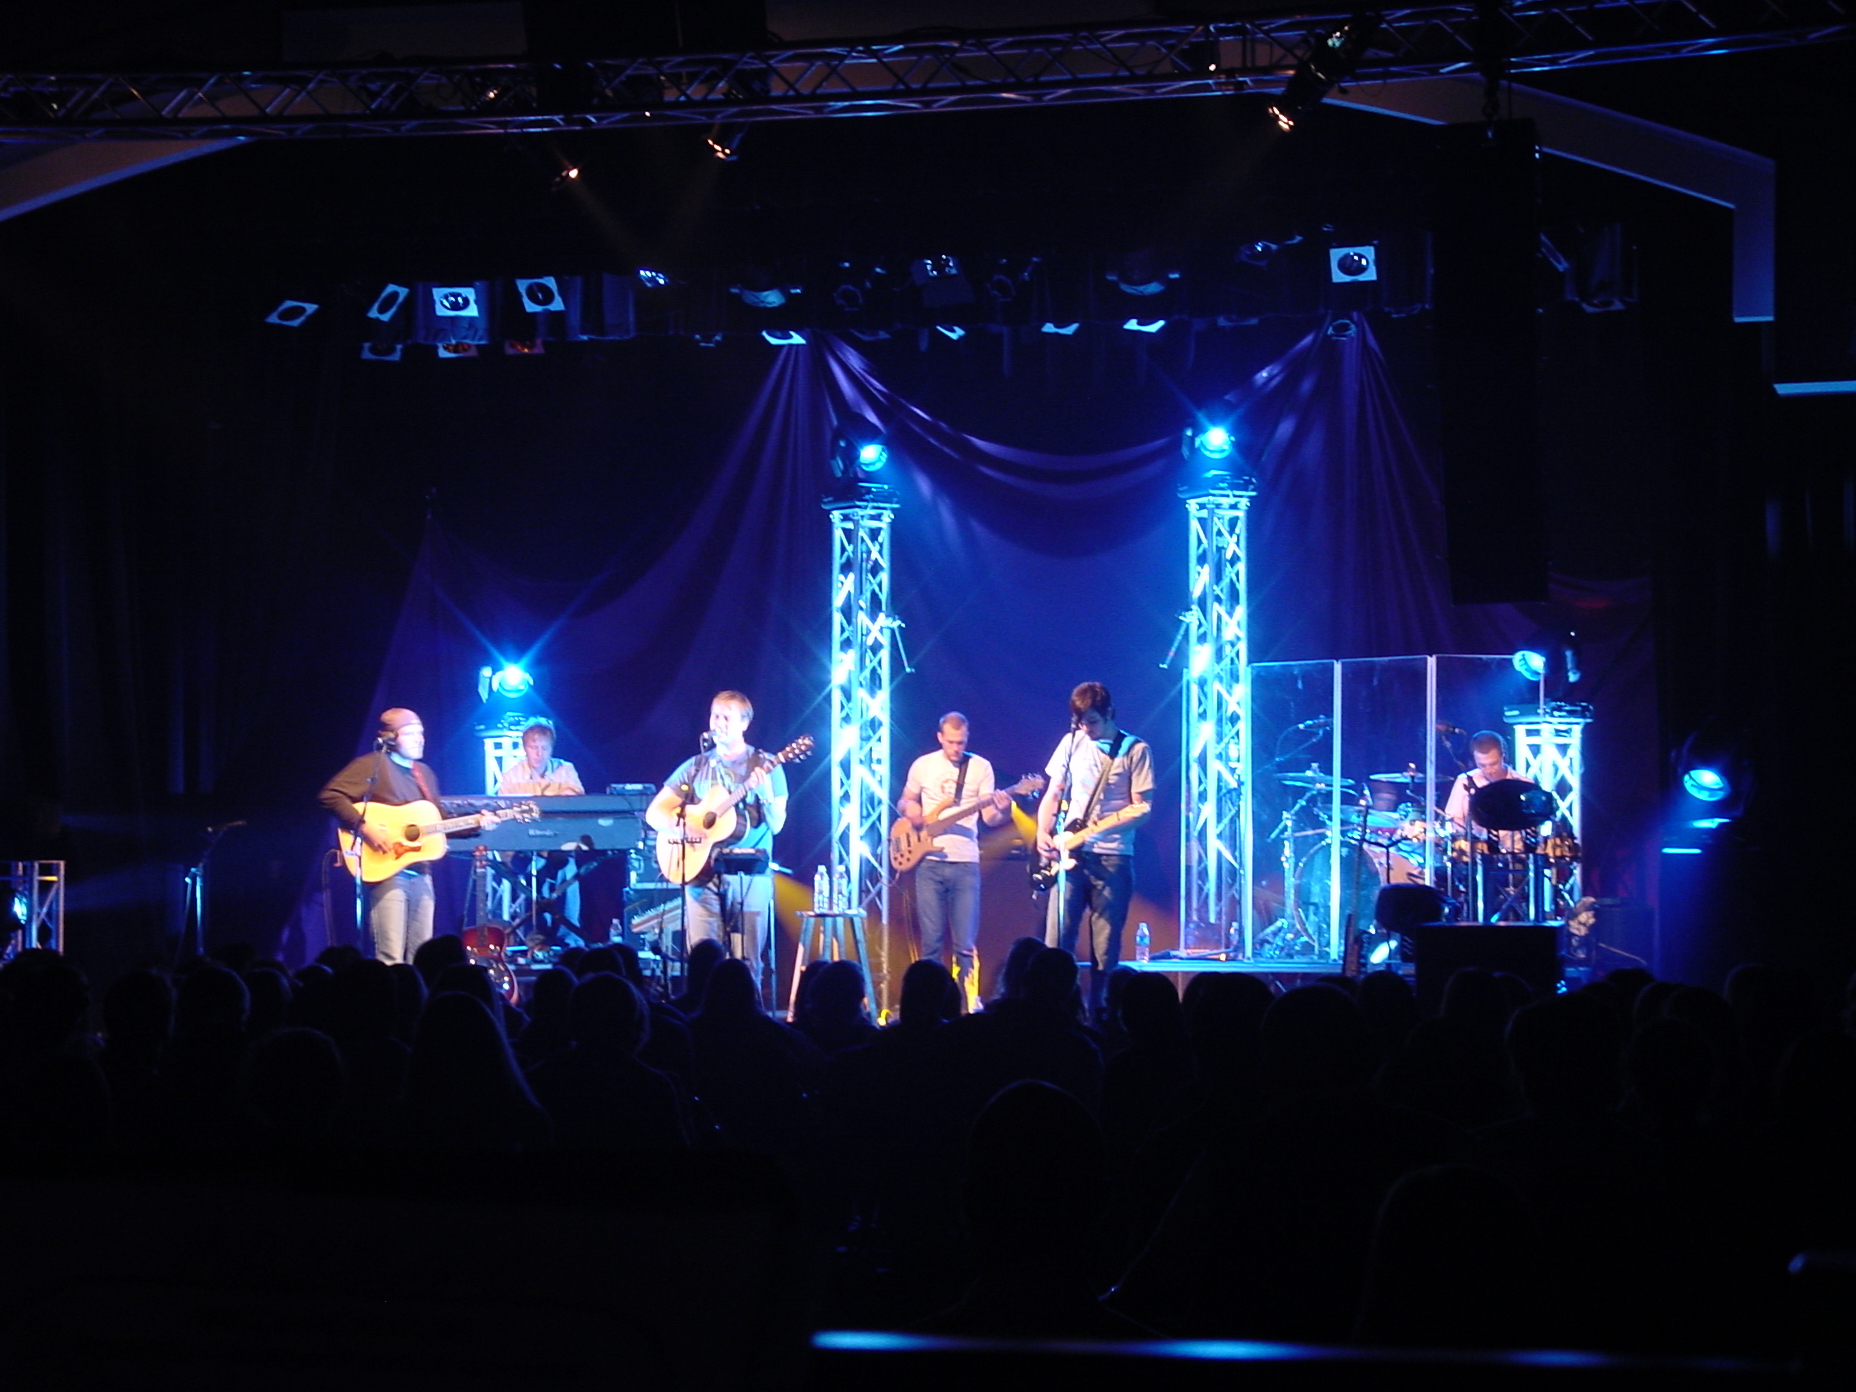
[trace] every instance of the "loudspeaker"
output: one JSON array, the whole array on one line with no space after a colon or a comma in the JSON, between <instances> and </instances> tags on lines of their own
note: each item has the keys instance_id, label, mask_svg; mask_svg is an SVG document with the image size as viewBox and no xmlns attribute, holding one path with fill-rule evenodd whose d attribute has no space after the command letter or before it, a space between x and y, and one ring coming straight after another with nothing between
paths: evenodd
<instances>
[{"instance_id":1,"label":"loudspeaker","mask_svg":"<svg viewBox=\"0 0 1856 1392\"><path fill-rule=\"evenodd\" d=\"M1433 1013L1440 1007L1446 983L1455 972L1467 966L1517 975L1538 992L1551 991L1561 979L1562 969L1557 948L1559 925L1550 924L1431 923L1418 926L1408 935L1416 961L1417 993L1421 1005Z\"/></svg>"},{"instance_id":2,"label":"loudspeaker","mask_svg":"<svg viewBox=\"0 0 1856 1392\"><path fill-rule=\"evenodd\" d=\"M1432 297L1444 517L1452 598L1456 604L1544 602L1548 597L1548 540L1538 439L1538 347L1536 274L1539 260L1538 155L1531 121L1443 126L1435 136Z\"/></svg>"}]
</instances>

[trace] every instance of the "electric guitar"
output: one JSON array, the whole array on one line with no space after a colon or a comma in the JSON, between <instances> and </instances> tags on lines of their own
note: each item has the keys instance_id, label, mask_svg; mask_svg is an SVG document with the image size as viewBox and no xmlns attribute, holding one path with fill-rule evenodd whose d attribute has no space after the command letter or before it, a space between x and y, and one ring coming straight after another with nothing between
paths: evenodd
<instances>
[{"instance_id":1,"label":"electric guitar","mask_svg":"<svg viewBox=\"0 0 1856 1392\"><path fill-rule=\"evenodd\" d=\"M416 801L402 805L369 804L362 813L365 826L389 844L386 852L377 851L358 837L343 856L349 872L369 884L380 882L418 862L436 859L445 854L448 834L482 827L486 821L533 821L541 815L538 805L532 802L515 804L489 812L444 819L439 808L429 801Z\"/></svg>"},{"instance_id":2,"label":"electric guitar","mask_svg":"<svg viewBox=\"0 0 1856 1392\"><path fill-rule=\"evenodd\" d=\"M889 840L891 865L898 872L910 871L932 850L937 836L970 815L992 796L989 792L957 805L950 799L935 808L921 830L915 830L906 818L898 818L892 826ZM1032 773L1025 776L1011 787L1001 790L1011 797L1044 791L1047 780L1043 773Z\"/></svg>"},{"instance_id":3,"label":"electric guitar","mask_svg":"<svg viewBox=\"0 0 1856 1392\"><path fill-rule=\"evenodd\" d=\"M1059 851L1055 859L1044 859L1030 875L1034 889L1045 891L1053 887L1059 875L1075 868L1076 861L1071 853L1096 834L1137 820L1149 814L1153 808L1151 803L1132 803L1122 808L1088 822L1074 821L1064 830L1051 838Z\"/></svg>"},{"instance_id":4,"label":"electric guitar","mask_svg":"<svg viewBox=\"0 0 1856 1392\"><path fill-rule=\"evenodd\" d=\"M749 791L745 783L730 793L716 786L700 801L686 805L674 826L657 834L656 861L665 879L673 884L688 884L703 872L714 850L734 833L737 820L735 806ZM773 756L757 750L753 766L768 769L780 764L804 760L816 747L812 737L804 734Z\"/></svg>"}]
</instances>

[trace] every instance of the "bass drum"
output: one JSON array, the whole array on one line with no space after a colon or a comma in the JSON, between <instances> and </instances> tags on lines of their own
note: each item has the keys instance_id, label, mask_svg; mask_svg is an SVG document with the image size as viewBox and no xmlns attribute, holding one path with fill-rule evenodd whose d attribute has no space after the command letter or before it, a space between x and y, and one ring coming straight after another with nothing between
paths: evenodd
<instances>
[{"instance_id":1,"label":"bass drum","mask_svg":"<svg viewBox=\"0 0 1856 1392\"><path fill-rule=\"evenodd\" d=\"M1332 843L1325 838L1304 855L1297 869L1297 910L1303 924L1323 951L1332 942L1339 943L1350 909L1356 931L1365 931L1372 926L1378 891L1388 881L1418 880L1421 874L1405 858L1370 845L1363 849L1351 842L1340 845L1338 910L1330 893L1333 872Z\"/></svg>"}]
</instances>

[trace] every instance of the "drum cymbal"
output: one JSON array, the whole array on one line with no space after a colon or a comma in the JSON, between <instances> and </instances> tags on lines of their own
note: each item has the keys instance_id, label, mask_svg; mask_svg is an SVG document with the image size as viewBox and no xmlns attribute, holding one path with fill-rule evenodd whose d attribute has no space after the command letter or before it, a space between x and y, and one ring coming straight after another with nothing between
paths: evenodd
<instances>
[{"instance_id":1,"label":"drum cymbal","mask_svg":"<svg viewBox=\"0 0 1856 1392\"><path fill-rule=\"evenodd\" d=\"M1376 773L1367 775L1367 781L1372 782L1403 784L1422 786L1427 781L1423 772L1413 771L1402 771L1398 772Z\"/></svg>"},{"instance_id":2,"label":"drum cymbal","mask_svg":"<svg viewBox=\"0 0 1856 1392\"><path fill-rule=\"evenodd\" d=\"M1494 830L1513 831L1528 830L1554 818L1557 810L1554 797L1550 792L1518 777L1509 777L1489 783L1473 792L1470 798L1470 817L1478 826Z\"/></svg>"},{"instance_id":3,"label":"drum cymbal","mask_svg":"<svg viewBox=\"0 0 1856 1392\"><path fill-rule=\"evenodd\" d=\"M1343 827L1350 828L1366 827L1376 829L1389 830L1402 827L1406 819L1395 812L1355 806L1343 806L1340 813L1340 822Z\"/></svg>"},{"instance_id":4,"label":"drum cymbal","mask_svg":"<svg viewBox=\"0 0 1856 1392\"><path fill-rule=\"evenodd\" d=\"M1322 773L1310 771L1311 772L1283 773L1276 775L1277 781L1289 786L1307 788L1335 788L1350 789L1355 786L1352 780L1340 779Z\"/></svg>"}]
</instances>

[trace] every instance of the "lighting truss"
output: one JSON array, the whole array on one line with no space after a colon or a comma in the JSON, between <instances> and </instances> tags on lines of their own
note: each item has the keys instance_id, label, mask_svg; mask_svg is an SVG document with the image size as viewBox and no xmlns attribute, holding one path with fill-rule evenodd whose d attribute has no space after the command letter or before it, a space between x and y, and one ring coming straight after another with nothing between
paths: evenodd
<instances>
[{"instance_id":1,"label":"lighting truss","mask_svg":"<svg viewBox=\"0 0 1856 1392\"><path fill-rule=\"evenodd\" d=\"M130 73L0 73L0 139L234 138L566 131L613 127L942 111L1274 91L1317 41L1346 22L1350 12L1301 12L1220 21L803 45L740 52L608 59L554 66L522 62ZM1519 0L1502 11L1514 73L1812 44L1856 37L1844 0ZM1384 25L1352 81L1357 85L1475 72L1477 7L1472 0L1383 11Z\"/></svg>"},{"instance_id":2,"label":"lighting truss","mask_svg":"<svg viewBox=\"0 0 1856 1392\"><path fill-rule=\"evenodd\" d=\"M0 862L5 866L4 901L0 908L5 918L0 924L0 960L9 960L27 948L43 948L62 953L64 945L65 862L56 860Z\"/></svg>"},{"instance_id":3,"label":"lighting truss","mask_svg":"<svg viewBox=\"0 0 1856 1392\"><path fill-rule=\"evenodd\" d=\"M1517 774L1553 794L1556 806L1556 822L1564 824L1578 844L1583 844L1581 821L1581 788L1583 776L1582 735L1593 714L1590 705L1551 702L1535 707L1510 707L1503 713L1514 731L1515 767ZM1542 902L1541 909L1551 908L1561 920L1581 896L1579 865L1574 861L1568 880L1554 891L1552 903Z\"/></svg>"},{"instance_id":4,"label":"lighting truss","mask_svg":"<svg viewBox=\"0 0 1856 1392\"><path fill-rule=\"evenodd\" d=\"M887 994L887 930L890 906L889 879L885 850L892 812L889 794L890 735L889 698L892 636L896 623L889 612L891 527L895 503L860 498L825 500L832 524L832 636L830 656L832 805L831 864L847 869L853 902L880 930L866 933L878 960L871 967L879 994Z\"/></svg>"},{"instance_id":5,"label":"lighting truss","mask_svg":"<svg viewBox=\"0 0 1856 1392\"><path fill-rule=\"evenodd\" d=\"M1255 479L1215 476L1181 491L1187 509L1189 606L1183 617L1191 647L1182 697L1181 950L1189 951L1227 950L1244 916L1250 861L1246 517L1256 490Z\"/></svg>"}]
</instances>

